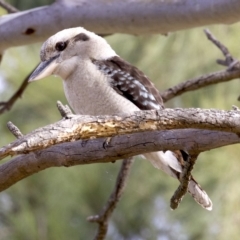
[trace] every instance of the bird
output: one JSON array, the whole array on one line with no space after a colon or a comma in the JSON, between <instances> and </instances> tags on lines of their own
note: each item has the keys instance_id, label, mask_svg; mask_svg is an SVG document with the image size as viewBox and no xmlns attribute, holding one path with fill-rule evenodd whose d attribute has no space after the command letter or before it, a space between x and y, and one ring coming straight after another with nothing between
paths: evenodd
<instances>
[{"instance_id":1,"label":"bird","mask_svg":"<svg viewBox=\"0 0 240 240\"><path fill-rule=\"evenodd\" d=\"M131 114L137 111L146 110L160 110L164 109L163 101L159 92L151 81L143 72L120 57L116 53L107 42L104 38L96 34L81 27L64 29L47 39L43 44L40 51L40 57L41 61L29 78L29 82L36 81L51 75L59 76L63 81L63 86L66 98L71 107L76 114L87 115L112 115ZM143 156L151 162L154 167L161 170L174 178L180 180L181 173L186 159L186 154L183 150L175 151L160 151L143 154ZM188 191L198 204L207 210L212 210L212 203L206 192L200 186L191 175L188 187Z\"/></svg>"}]
</instances>

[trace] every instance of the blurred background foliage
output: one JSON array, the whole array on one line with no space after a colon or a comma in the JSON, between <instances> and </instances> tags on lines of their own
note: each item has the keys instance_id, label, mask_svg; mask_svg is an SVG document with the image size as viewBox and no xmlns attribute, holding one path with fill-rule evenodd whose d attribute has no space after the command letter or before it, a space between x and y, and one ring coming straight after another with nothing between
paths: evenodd
<instances>
[{"instance_id":1,"label":"blurred background foliage","mask_svg":"<svg viewBox=\"0 0 240 240\"><path fill-rule=\"evenodd\" d=\"M238 239L240 232L239 224L240 220L240 190L239 186L240 178L239 146L235 145L202 153L194 170L195 177L209 194L214 204L213 212L204 211L191 197L186 196L177 211L171 211L169 207L169 200L178 185L177 181L153 168L146 160L138 159L133 166L125 193L111 219L108 239L117 240L192 239ZM23 180L0 194L0 240L38 240L93 239L97 226L86 221L87 216L99 213L113 188L118 170L122 162L118 161L114 164L99 164L73 167L69 168L54 168L46 170ZM206 38L201 27L195 29L171 33L167 36L158 35L152 36L134 36L118 34L107 37L108 41L120 56L137 66L149 76L160 90L166 89L190 78L222 69L215 63L216 59L222 57L220 52ZM5 126L8 121L12 121L26 134L34 129L54 122L61 119L55 104L58 99L66 103L60 79L52 77L45 80L30 84L22 97L11 110L0 116L0 146L6 145L14 139ZM7 50L0 67L0 101L4 101L12 95L26 75L32 70L39 60L39 50L41 43ZM166 105L170 107L191 107L229 109L233 105L239 105L237 98L239 94L239 79L230 82L216 85L185 94L170 101ZM210 27L211 32L225 44L236 58L240 58L239 38L240 40L239 24L228 26L219 25ZM19 9L26 9L54 2L40 0L36 1L24 0L26 1L11 0L10 2ZM1 14L6 13L0 9Z\"/></svg>"}]
</instances>

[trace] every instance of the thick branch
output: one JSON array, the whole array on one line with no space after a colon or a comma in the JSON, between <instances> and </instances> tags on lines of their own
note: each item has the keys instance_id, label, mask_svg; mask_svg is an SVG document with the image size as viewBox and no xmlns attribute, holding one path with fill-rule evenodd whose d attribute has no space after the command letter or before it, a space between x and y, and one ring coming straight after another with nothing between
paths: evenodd
<instances>
[{"instance_id":1,"label":"thick branch","mask_svg":"<svg viewBox=\"0 0 240 240\"><path fill-rule=\"evenodd\" d=\"M10 155L21 154L43 149L52 145L69 141L74 141L80 139L84 139L106 137L147 131L151 131L171 129L196 128L203 129L224 131L236 133L240 133L240 112L235 110L227 111L218 110L188 109L178 109L166 109L159 111L141 111L125 116L74 116L70 119L64 119L58 122L36 130L26 135L3 148L0 148L0 159Z\"/></svg>"},{"instance_id":2,"label":"thick branch","mask_svg":"<svg viewBox=\"0 0 240 240\"><path fill-rule=\"evenodd\" d=\"M0 19L0 51L8 48L14 46L24 45L45 40L45 39L62 29L77 26L82 26L97 33L106 34L118 33L141 34L166 33L184 29L213 24L229 24L234 23L240 20L240 4L238 0L213 0L215 1L201 0L197 4L191 0L165 1L147 1L143 0L133 1L129 0L125 1L114 0L110 1L100 0L60 0L51 5L5 16Z\"/></svg>"},{"instance_id":3,"label":"thick branch","mask_svg":"<svg viewBox=\"0 0 240 240\"><path fill-rule=\"evenodd\" d=\"M5 163L0 166L0 191L2 191L19 181L35 173L51 167L68 167L77 165L110 162L121 159L126 158L145 153L160 150L169 150L184 149L188 151L192 154L197 153L232 144L240 143L240 139L239 136L233 133L191 129L187 130L182 130L155 131L132 134L113 137L108 145L105 144L106 138L102 138L89 140L80 140L75 142L59 144L37 152L19 156Z\"/></svg>"}]
</instances>

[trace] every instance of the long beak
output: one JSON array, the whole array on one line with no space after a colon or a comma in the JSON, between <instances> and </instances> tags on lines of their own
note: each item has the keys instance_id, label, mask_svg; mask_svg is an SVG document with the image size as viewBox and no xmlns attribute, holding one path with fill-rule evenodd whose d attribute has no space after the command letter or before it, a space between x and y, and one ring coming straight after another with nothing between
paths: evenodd
<instances>
[{"instance_id":1,"label":"long beak","mask_svg":"<svg viewBox=\"0 0 240 240\"><path fill-rule=\"evenodd\" d=\"M41 62L36 68L30 76L28 81L30 82L34 81L39 80L52 74L56 68L58 64L57 65L56 59L60 56L58 55L46 61Z\"/></svg>"}]
</instances>

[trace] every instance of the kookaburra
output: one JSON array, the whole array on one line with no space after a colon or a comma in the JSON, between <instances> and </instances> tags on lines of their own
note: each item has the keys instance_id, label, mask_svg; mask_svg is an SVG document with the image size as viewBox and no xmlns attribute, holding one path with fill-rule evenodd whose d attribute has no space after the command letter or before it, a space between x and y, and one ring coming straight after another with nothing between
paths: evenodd
<instances>
[{"instance_id":1,"label":"kookaburra","mask_svg":"<svg viewBox=\"0 0 240 240\"><path fill-rule=\"evenodd\" d=\"M77 114L94 115L117 115L135 112L141 110L159 110L163 109L163 101L158 91L147 77L141 71L118 56L105 39L81 27L77 27L60 31L48 39L42 46L40 56L41 62L30 77L29 81L38 80L50 75L56 75L62 78L66 97L70 105ZM170 151L163 152L159 151L145 154L144 155L156 168L160 169L172 177L179 179L184 163L184 157L181 151L174 152ZM192 177L188 187L188 191L201 206L208 210L212 210L212 203L207 194Z\"/></svg>"}]
</instances>

